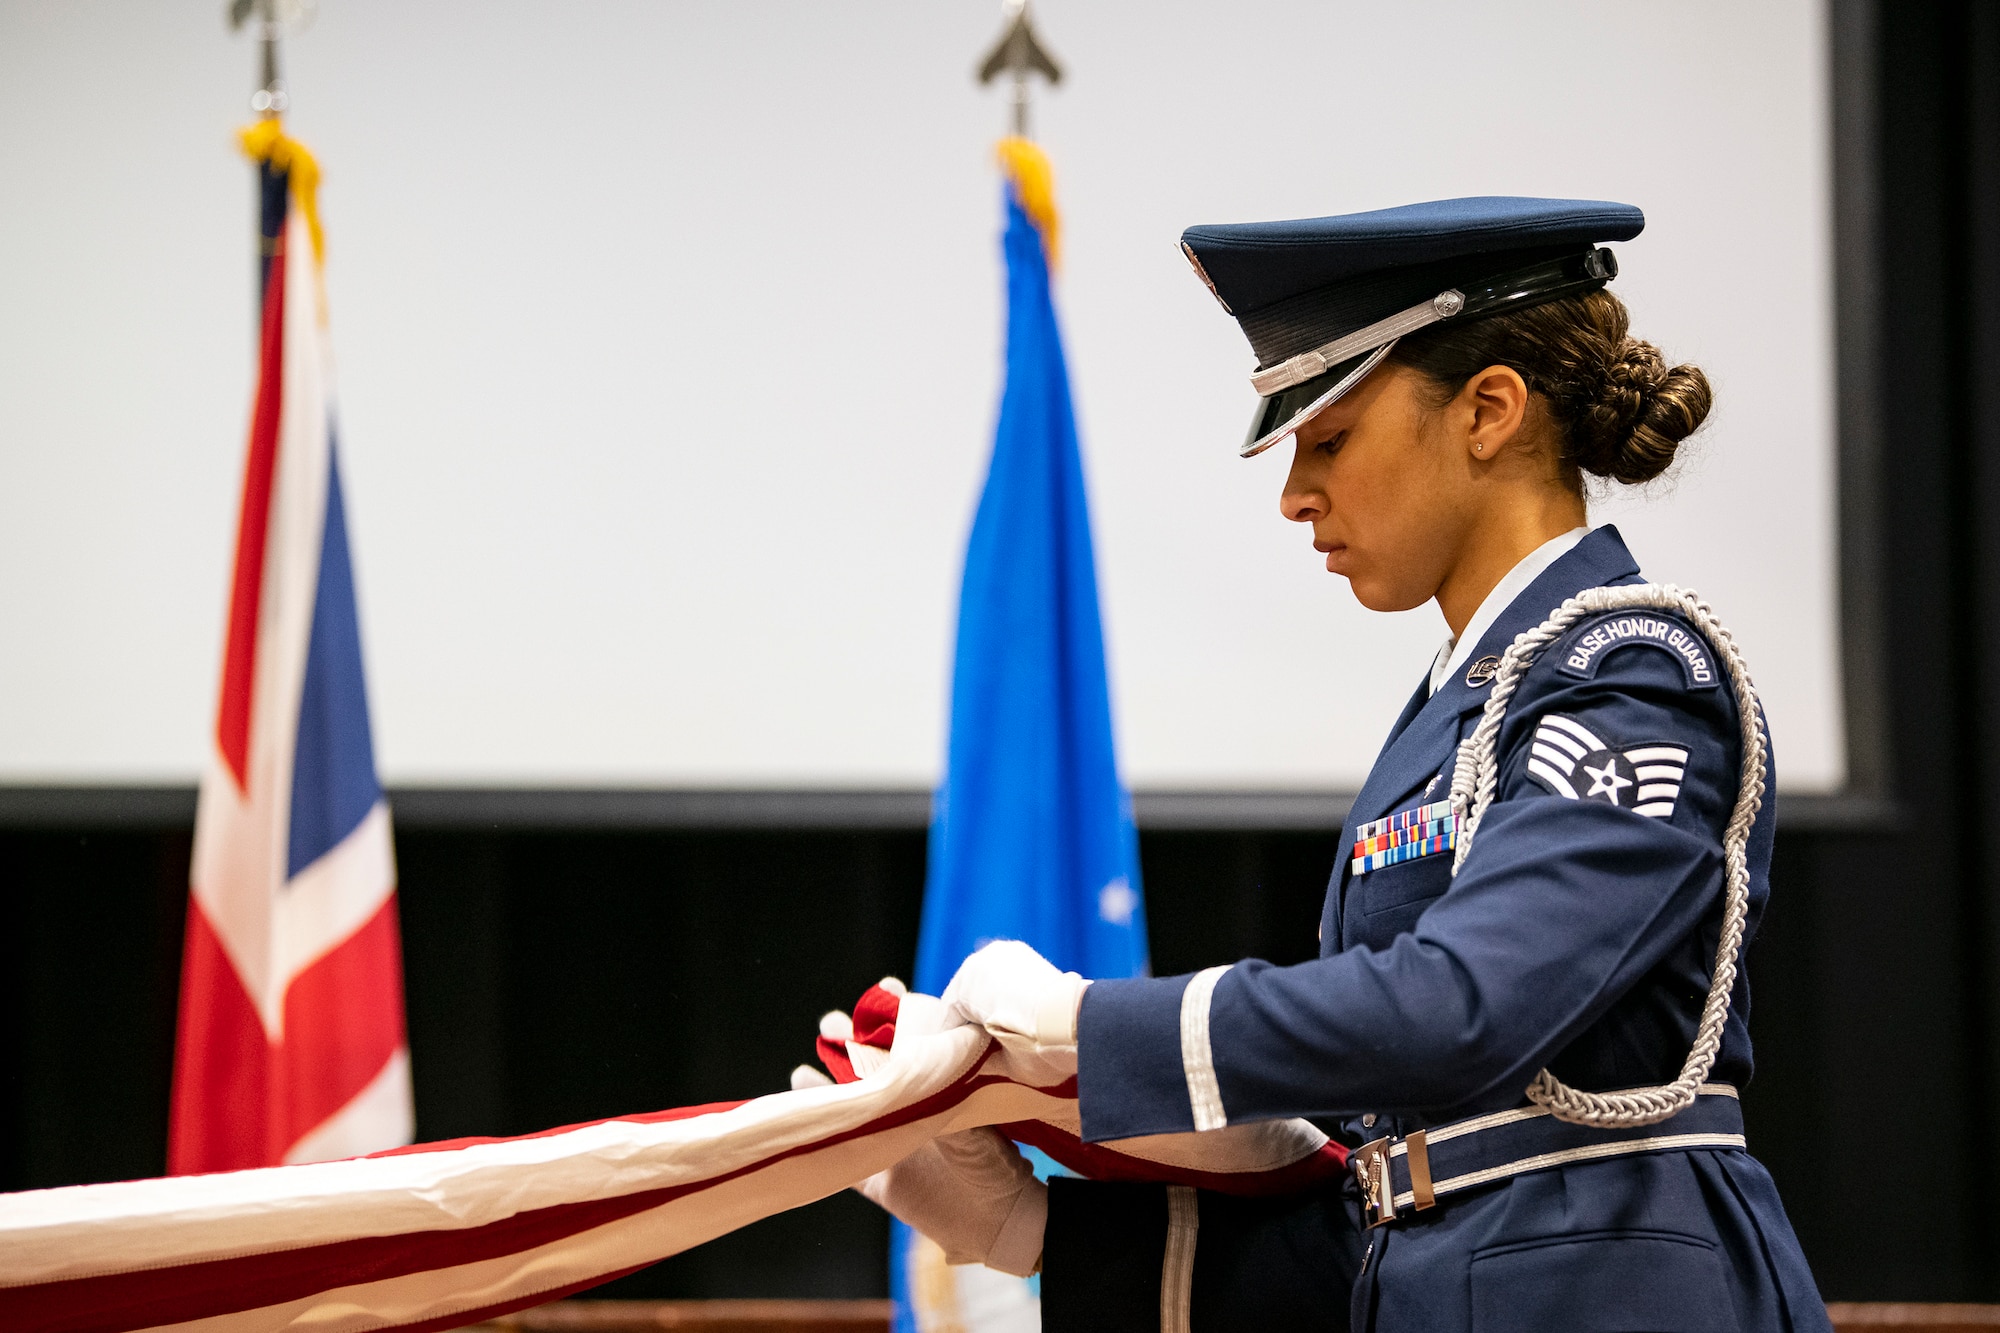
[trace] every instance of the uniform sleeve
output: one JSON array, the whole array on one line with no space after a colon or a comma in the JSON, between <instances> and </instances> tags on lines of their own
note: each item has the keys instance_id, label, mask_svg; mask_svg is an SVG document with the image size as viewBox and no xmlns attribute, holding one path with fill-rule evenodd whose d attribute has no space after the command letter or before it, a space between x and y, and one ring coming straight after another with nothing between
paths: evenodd
<instances>
[{"instance_id":1,"label":"uniform sleeve","mask_svg":"<svg viewBox=\"0 0 2000 1333\"><path fill-rule=\"evenodd\" d=\"M1097 982L1087 990L1079 1019L1079 1086L1084 1136L1091 1140L1216 1127L1234 1120L1372 1111L1416 1115L1516 1104L1534 1073L1616 1002L1716 907L1724 878L1720 839L1739 781L1735 707L1726 685L1700 688L1667 650L1635 644L1605 654L1588 678L1571 678L1553 649L1526 676L1500 735L1500 783L1463 868L1410 931L1380 950L1361 948L1287 968L1251 961L1189 977ZM1606 766L1608 754L1655 759L1685 751L1673 791L1649 781L1650 813L1639 813L1638 786L1586 799L1586 789L1664 771L1656 761ZM1602 745L1588 760L1553 748L1550 727ZM1551 756L1572 759L1576 781L1551 780ZM1609 776L1585 777L1591 764Z\"/></svg>"}]
</instances>

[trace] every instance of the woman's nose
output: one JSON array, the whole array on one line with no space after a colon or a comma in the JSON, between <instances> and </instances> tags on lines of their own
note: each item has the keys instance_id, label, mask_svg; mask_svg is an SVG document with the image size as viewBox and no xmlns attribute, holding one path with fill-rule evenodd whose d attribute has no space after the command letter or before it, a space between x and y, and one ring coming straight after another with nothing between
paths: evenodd
<instances>
[{"instance_id":1,"label":"woman's nose","mask_svg":"<svg viewBox=\"0 0 2000 1333\"><path fill-rule=\"evenodd\" d=\"M1317 496L1310 492L1294 490L1288 486L1280 496L1280 509L1283 516L1292 522L1311 523L1324 516L1324 507Z\"/></svg>"},{"instance_id":2,"label":"woman's nose","mask_svg":"<svg viewBox=\"0 0 2000 1333\"><path fill-rule=\"evenodd\" d=\"M1312 523L1325 515L1326 507L1324 495L1301 474L1300 460L1296 454L1280 497L1280 512L1287 519L1295 522Z\"/></svg>"}]
</instances>

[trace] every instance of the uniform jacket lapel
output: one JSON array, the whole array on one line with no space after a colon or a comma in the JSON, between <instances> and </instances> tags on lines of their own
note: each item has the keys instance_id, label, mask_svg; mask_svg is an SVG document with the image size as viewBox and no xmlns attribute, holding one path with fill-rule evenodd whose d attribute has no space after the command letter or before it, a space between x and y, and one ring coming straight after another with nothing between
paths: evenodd
<instances>
[{"instance_id":1,"label":"uniform jacket lapel","mask_svg":"<svg viewBox=\"0 0 2000 1333\"><path fill-rule=\"evenodd\" d=\"M1470 686L1462 669L1425 700L1423 683L1409 702L1351 808L1343 832L1335 884L1344 891L1356 828L1397 808L1450 764L1466 715L1480 710L1486 701L1491 685ZM1549 566L1493 622L1466 661L1502 654L1517 636L1539 624L1566 599L1585 588L1635 581L1639 569L1614 525L1606 525L1589 533L1577 546Z\"/></svg>"}]
</instances>

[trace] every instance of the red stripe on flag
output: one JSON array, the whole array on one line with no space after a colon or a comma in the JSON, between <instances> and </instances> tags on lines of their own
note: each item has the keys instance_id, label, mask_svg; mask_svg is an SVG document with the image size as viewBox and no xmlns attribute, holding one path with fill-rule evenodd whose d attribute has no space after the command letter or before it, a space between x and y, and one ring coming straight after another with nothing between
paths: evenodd
<instances>
[{"instance_id":1,"label":"red stripe on flag","mask_svg":"<svg viewBox=\"0 0 2000 1333\"><path fill-rule=\"evenodd\" d=\"M169 1133L168 1173L190 1174L270 1165L266 1144L266 1115L270 1050L259 1015L196 896L189 896Z\"/></svg>"},{"instance_id":2,"label":"red stripe on flag","mask_svg":"<svg viewBox=\"0 0 2000 1333\"><path fill-rule=\"evenodd\" d=\"M270 261L264 304L258 382L245 469L217 726L219 749L240 790L247 789L247 763L259 613L277 453L283 377L285 282L285 244L281 233Z\"/></svg>"},{"instance_id":3,"label":"red stripe on flag","mask_svg":"<svg viewBox=\"0 0 2000 1333\"><path fill-rule=\"evenodd\" d=\"M1190 1185L1217 1193L1242 1197L1272 1197L1300 1192L1345 1177L1349 1150L1330 1139L1317 1152L1282 1167L1240 1172L1208 1171L1182 1166L1169 1168L1156 1161L1122 1152L1100 1143L1085 1143L1080 1138L1043 1121L1026 1121L994 1126L1005 1137L1039 1149L1062 1165L1094 1181L1157 1183L1167 1174L1175 1184Z\"/></svg>"},{"instance_id":4,"label":"red stripe on flag","mask_svg":"<svg viewBox=\"0 0 2000 1333\"><path fill-rule=\"evenodd\" d=\"M702 1182L679 1189L569 1204L531 1211L478 1228L360 1238L269 1254L0 1289L0 1316L11 1333L119 1333L280 1305L329 1291L523 1253L644 1211L708 1183Z\"/></svg>"},{"instance_id":5,"label":"red stripe on flag","mask_svg":"<svg viewBox=\"0 0 2000 1333\"><path fill-rule=\"evenodd\" d=\"M916 1103L885 1114L852 1129L786 1149L710 1178L615 1197L549 1206L470 1228L360 1237L295 1249L0 1289L0 1326L12 1333L115 1333L274 1306L331 1290L519 1254L741 1178L784 1161L916 1121L949 1109L983 1087L1009 1081L983 1072L984 1060L949 1086ZM623 1268L565 1288L578 1291L633 1270ZM426 1320L416 1328L451 1327Z\"/></svg>"},{"instance_id":6,"label":"red stripe on flag","mask_svg":"<svg viewBox=\"0 0 2000 1333\"><path fill-rule=\"evenodd\" d=\"M169 1174L191 1174L278 1165L290 1147L363 1091L405 1040L396 900L392 893L367 923L293 979L285 998L286 1038L280 1046L269 1042L257 1010L196 896L190 895L170 1123Z\"/></svg>"},{"instance_id":7,"label":"red stripe on flag","mask_svg":"<svg viewBox=\"0 0 2000 1333\"><path fill-rule=\"evenodd\" d=\"M272 1055L278 1071L272 1085L270 1155L260 1165L281 1163L287 1150L366 1088L405 1041L405 1019L401 973L397 900L393 891L367 922L295 977L284 999L285 1041Z\"/></svg>"}]
</instances>

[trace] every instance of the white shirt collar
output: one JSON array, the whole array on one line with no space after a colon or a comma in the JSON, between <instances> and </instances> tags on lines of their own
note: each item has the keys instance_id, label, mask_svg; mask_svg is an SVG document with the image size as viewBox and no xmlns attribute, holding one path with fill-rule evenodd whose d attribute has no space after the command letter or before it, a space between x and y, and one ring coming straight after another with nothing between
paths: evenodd
<instances>
[{"instance_id":1,"label":"white shirt collar","mask_svg":"<svg viewBox=\"0 0 2000 1333\"><path fill-rule=\"evenodd\" d=\"M1433 694L1460 668L1499 615L1548 567L1575 547L1592 530L1586 526L1579 526L1545 542L1520 560L1487 594L1459 636L1446 639L1435 658L1429 681L1429 693Z\"/></svg>"}]
</instances>

